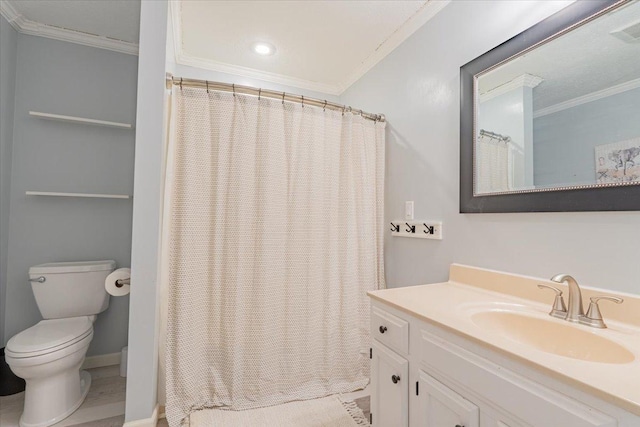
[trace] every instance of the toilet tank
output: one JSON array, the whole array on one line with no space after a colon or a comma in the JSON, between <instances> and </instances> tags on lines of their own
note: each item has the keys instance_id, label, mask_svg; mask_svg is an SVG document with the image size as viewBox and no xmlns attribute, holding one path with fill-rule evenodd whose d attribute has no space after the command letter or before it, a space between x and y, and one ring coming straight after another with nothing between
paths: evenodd
<instances>
[{"instance_id":1,"label":"toilet tank","mask_svg":"<svg viewBox=\"0 0 640 427\"><path fill-rule=\"evenodd\" d=\"M109 302L109 294L105 291L104 283L106 278L115 268L115 261L111 260L101 261L67 262L48 263L34 266L29 269L29 278L38 307L44 319L66 318L93 315L102 312L108 308Z\"/></svg>"}]
</instances>

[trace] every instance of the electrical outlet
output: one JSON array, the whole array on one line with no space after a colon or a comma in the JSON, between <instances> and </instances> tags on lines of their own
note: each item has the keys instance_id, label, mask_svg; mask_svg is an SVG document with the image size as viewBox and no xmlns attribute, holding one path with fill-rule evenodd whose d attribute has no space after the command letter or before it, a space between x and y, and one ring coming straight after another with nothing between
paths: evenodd
<instances>
[{"instance_id":1,"label":"electrical outlet","mask_svg":"<svg viewBox=\"0 0 640 427\"><path fill-rule=\"evenodd\" d=\"M442 240L442 222L436 221L413 221L400 220L391 222L391 235L397 237L407 237Z\"/></svg>"}]
</instances>

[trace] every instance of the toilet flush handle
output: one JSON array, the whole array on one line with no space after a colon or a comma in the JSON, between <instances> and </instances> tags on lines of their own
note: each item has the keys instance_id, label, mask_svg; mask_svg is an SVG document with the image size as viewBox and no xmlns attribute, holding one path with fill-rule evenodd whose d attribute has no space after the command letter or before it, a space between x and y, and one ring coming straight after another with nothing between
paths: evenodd
<instances>
[{"instance_id":1,"label":"toilet flush handle","mask_svg":"<svg viewBox=\"0 0 640 427\"><path fill-rule=\"evenodd\" d=\"M44 283L46 280L47 279L43 276L40 276L36 278L30 278L29 281L32 282Z\"/></svg>"}]
</instances>

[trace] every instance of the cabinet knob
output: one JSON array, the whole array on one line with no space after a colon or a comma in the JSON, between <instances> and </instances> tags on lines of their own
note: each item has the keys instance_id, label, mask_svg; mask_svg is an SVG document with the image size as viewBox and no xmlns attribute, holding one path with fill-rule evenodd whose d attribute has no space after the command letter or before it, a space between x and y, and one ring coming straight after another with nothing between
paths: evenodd
<instances>
[{"instance_id":1,"label":"cabinet knob","mask_svg":"<svg viewBox=\"0 0 640 427\"><path fill-rule=\"evenodd\" d=\"M379 331L382 335L383 334L387 331L387 327L385 326L381 326L379 327Z\"/></svg>"},{"instance_id":2,"label":"cabinet knob","mask_svg":"<svg viewBox=\"0 0 640 427\"><path fill-rule=\"evenodd\" d=\"M392 375L392 377L391 378L393 383L396 384L400 381L400 377L397 375Z\"/></svg>"}]
</instances>

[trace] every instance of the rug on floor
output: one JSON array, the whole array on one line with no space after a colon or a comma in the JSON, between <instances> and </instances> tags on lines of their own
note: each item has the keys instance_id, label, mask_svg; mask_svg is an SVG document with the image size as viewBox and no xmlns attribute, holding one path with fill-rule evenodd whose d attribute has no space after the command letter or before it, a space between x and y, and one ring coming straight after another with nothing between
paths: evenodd
<instances>
[{"instance_id":1,"label":"rug on floor","mask_svg":"<svg viewBox=\"0 0 640 427\"><path fill-rule=\"evenodd\" d=\"M205 427L209 426L234 427L348 427L369 426L368 420L366 420L361 409L353 402L341 402L335 395L324 398L304 401L298 401L270 407L241 411L237 411L214 409L206 409L193 412L190 416L189 427Z\"/></svg>"}]
</instances>

